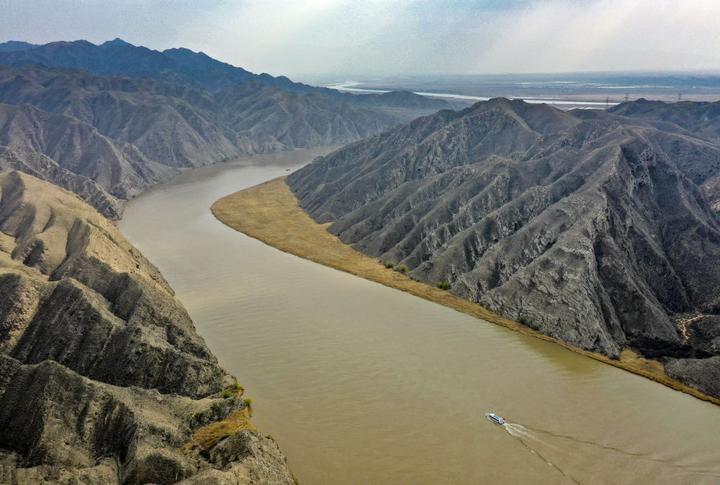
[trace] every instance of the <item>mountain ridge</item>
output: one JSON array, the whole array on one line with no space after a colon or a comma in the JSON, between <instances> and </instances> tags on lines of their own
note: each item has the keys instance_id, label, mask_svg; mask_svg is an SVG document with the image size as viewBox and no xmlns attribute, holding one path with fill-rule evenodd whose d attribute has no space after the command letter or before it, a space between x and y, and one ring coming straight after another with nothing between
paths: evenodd
<instances>
[{"instance_id":1,"label":"mountain ridge","mask_svg":"<svg viewBox=\"0 0 720 485\"><path fill-rule=\"evenodd\" d=\"M303 207L317 222L330 223L329 230L358 250L392 264L405 264L414 278L431 283L446 282L456 294L577 347L615 357L626 347L663 362L669 374L718 397L720 382L709 377L719 352L720 322L720 273L711 262L720 256L720 223L716 211L719 195L713 184L720 170L720 146L705 138L640 117L633 118L609 113L567 113L548 106L498 99L480 103L459 113L440 112L345 147L288 176L288 182ZM685 335L680 333L681 320L700 315Z\"/></svg>"},{"instance_id":2,"label":"mountain ridge","mask_svg":"<svg viewBox=\"0 0 720 485\"><path fill-rule=\"evenodd\" d=\"M44 45L37 45L19 41L0 42L0 64L17 67L35 63L50 68L71 68L84 70L103 75L123 75L131 77L148 78L214 91L246 82L255 82L291 92L322 95L342 102L382 105L387 96L371 94L359 95L341 92L330 88L313 86L293 81L285 76L273 76L266 73L256 74L239 67L215 59L202 52L195 52L186 48L172 48L161 51L135 45L117 38L97 45L85 40L52 42ZM448 108L452 105L443 100L424 97L405 92L406 101L411 101L410 106L406 103L402 106L436 110L438 106Z\"/></svg>"},{"instance_id":3,"label":"mountain ridge","mask_svg":"<svg viewBox=\"0 0 720 485\"><path fill-rule=\"evenodd\" d=\"M88 483L173 483L187 478L188 483L206 483L210 480L249 481L251 477L264 483L295 483L275 442L259 434L250 423L248 403L242 399L242 388L223 370L196 331L192 321L158 270L127 242L114 225L72 193L17 171L0 174L0 286L5 296L0 303L0 477L9 483L54 483L81 480ZM208 426L223 427L214 440L196 440L196 432Z\"/></svg>"},{"instance_id":4,"label":"mountain ridge","mask_svg":"<svg viewBox=\"0 0 720 485\"><path fill-rule=\"evenodd\" d=\"M319 95L286 92L273 87L252 82L225 88L213 93L154 80L92 75L83 71L50 69L34 67L8 68L0 66L0 103L30 106L49 114L40 116L47 121L40 132L27 123L24 129L29 133L55 133L63 142L53 154L43 150L44 146L28 142L34 137L25 137L15 121L0 125L0 144L6 151L15 148L11 157L6 155L4 164L15 168L34 167L33 172L70 189L90 184L95 187L78 189L80 194L111 218L118 218L122 210L122 202L161 180L165 180L182 169L215 163L242 155L349 142L393 126L398 122L394 116L369 108L342 103ZM81 154L92 158L92 138L105 140L108 153L116 154L109 158L95 151L96 163L67 164ZM74 126L85 126L84 135L73 135L68 130ZM37 164L41 157L48 163Z\"/></svg>"}]
</instances>

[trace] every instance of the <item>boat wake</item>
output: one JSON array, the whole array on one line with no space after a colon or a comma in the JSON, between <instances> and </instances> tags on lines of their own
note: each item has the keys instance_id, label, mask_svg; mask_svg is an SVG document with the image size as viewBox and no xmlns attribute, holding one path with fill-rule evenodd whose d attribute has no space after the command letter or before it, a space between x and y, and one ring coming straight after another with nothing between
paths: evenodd
<instances>
[{"instance_id":1,"label":"boat wake","mask_svg":"<svg viewBox=\"0 0 720 485\"><path fill-rule=\"evenodd\" d=\"M506 422L503 426L507 433L519 440L521 444L549 466L553 468L568 480L574 483L581 483L573 477L567 472L561 468L540 452L536 446L532 446L534 442L552 450L558 450L558 448L540 438L534 434L526 427L518 423Z\"/></svg>"},{"instance_id":2,"label":"boat wake","mask_svg":"<svg viewBox=\"0 0 720 485\"><path fill-rule=\"evenodd\" d=\"M567 471L562 468L550 459L549 455L566 451L571 454L576 452L578 446L594 449L593 456L600 450L626 456L632 459L652 462L690 474L716 478L720 478L719 474L708 471L681 465L640 453L621 449L613 446L582 439L512 422L506 422L503 426L506 432L516 439L533 454L544 461L547 465L552 467L570 481L580 483Z\"/></svg>"}]
</instances>

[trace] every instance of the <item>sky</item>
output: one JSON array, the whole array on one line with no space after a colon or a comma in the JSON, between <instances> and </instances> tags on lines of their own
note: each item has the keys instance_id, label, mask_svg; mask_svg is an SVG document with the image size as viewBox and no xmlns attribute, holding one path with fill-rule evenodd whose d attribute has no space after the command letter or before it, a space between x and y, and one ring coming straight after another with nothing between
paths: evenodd
<instances>
[{"instance_id":1,"label":"sky","mask_svg":"<svg viewBox=\"0 0 720 485\"><path fill-rule=\"evenodd\" d=\"M0 40L23 40L36 43L82 39L97 43L118 37L132 43L156 49L186 47L252 71L303 77L336 77L441 74L540 73L599 71L644 71L691 70L720 71L720 0L358 0L128 0L111 2L98 0L0 0Z\"/></svg>"}]
</instances>

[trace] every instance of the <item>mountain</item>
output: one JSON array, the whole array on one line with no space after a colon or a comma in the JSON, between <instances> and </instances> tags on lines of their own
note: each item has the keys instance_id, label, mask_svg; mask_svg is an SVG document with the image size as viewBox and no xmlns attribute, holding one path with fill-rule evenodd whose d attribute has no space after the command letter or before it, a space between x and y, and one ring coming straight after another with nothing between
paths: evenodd
<instances>
[{"instance_id":1,"label":"mountain","mask_svg":"<svg viewBox=\"0 0 720 485\"><path fill-rule=\"evenodd\" d=\"M0 52L7 52L24 50L32 48L37 46L37 45L21 41L7 41L9 42L0 43Z\"/></svg>"},{"instance_id":2,"label":"mountain","mask_svg":"<svg viewBox=\"0 0 720 485\"><path fill-rule=\"evenodd\" d=\"M213 92L248 82L253 82L291 92L323 95L337 101L355 104L416 109L427 111L450 108L450 104L443 100L425 97L405 92L397 93L356 95L326 88L295 82L284 76L272 76L266 73L256 74L236 66L216 60L201 52L195 52L185 48L175 48L159 51L132 44L117 38L97 45L84 40L54 42L43 45L35 45L24 42L12 41L0 44L0 64L8 66L24 66L30 64L54 68L78 69L102 75L112 75L159 80Z\"/></svg>"},{"instance_id":3,"label":"mountain","mask_svg":"<svg viewBox=\"0 0 720 485\"><path fill-rule=\"evenodd\" d=\"M73 117L45 112L28 105L15 106L0 104L0 168L19 170L39 176L65 188L76 192L110 217L117 217L121 211L120 200L126 199L175 172L169 168L147 158L133 145L112 140L98 132L96 128Z\"/></svg>"},{"instance_id":4,"label":"mountain","mask_svg":"<svg viewBox=\"0 0 720 485\"><path fill-rule=\"evenodd\" d=\"M119 75L131 77L148 78L212 90L261 78L270 84L289 86L293 84L288 78L276 78L266 75L256 75L245 70L215 60L202 53L195 53L186 49L172 49L162 52L153 50L140 46L135 46L120 39L117 39L98 45L82 40L69 42L63 41L53 42L43 45L35 45L14 41L0 45L0 64L8 66L21 66L32 64L53 68L63 68L78 69L105 75Z\"/></svg>"},{"instance_id":5,"label":"mountain","mask_svg":"<svg viewBox=\"0 0 720 485\"><path fill-rule=\"evenodd\" d=\"M612 107L609 111L617 115L644 120L657 125L667 130L672 129L674 124L679 129L685 130L702 137L720 141L720 102L681 102L670 104L658 101L651 101L643 99L630 103L625 103Z\"/></svg>"},{"instance_id":6,"label":"mountain","mask_svg":"<svg viewBox=\"0 0 720 485\"><path fill-rule=\"evenodd\" d=\"M5 298L0 301L0 479L5 483L172 483L186 478L189 483L235 483L252 479L259 483L294 483L276 443L256 432L249 420L248 402L242 399L242 389L219 365L195 330L190 318L158 271L102 216L71 193L18 171L0 174L0 287Z\"/></svg>"},{"instance_id":7,"label":"mountain","mask_svg":"<svg viewBox=\"0 0 720 485\"><path fill-rule=\"evenodd\" d=\"M398 119L385 112L339 102L320 95L295 93L252 82L226 88L213 93L153 80L94 75L80 71L70 71L35 67L7 68L0 66L0 103L7 103L0 110L0 166L23 170L77 192L108 217L117 218L121 212L122 202L161 180L165 180L182 169L214 163L242 155L322 145L347 143L384 130L398 123Z\"/></svg>"},{"instance_id":8,"label":"mountain","mask_svg":"<svg viewBox=\"0 0 720 485\"><path fill-rule=\"evenodd\" d=\"M635 114L643 102L622 106L611 112L563 112L551 107L495 98L459 112L442 111L343 148L292 174L287 181L305 210L319 222L330 222L329 230L359 250L389 263L405 263L413 277L430 283L447 282L453 292L574 346L616 357L627 347L662 362L668 374L709 394L720 396L720 194L717 181L720 174L720 146L705 127L717 122L710 109L694 107L679 117L697 122L660 123ZM683 105L664 105L666 111L688 109Z\"/></svg>"}]
</instances>

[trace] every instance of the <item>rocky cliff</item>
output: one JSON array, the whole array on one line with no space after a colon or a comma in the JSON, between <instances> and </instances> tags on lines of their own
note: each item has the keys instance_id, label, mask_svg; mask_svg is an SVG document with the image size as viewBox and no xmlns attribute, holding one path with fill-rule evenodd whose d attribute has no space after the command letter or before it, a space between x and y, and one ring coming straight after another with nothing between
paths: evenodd
<instances>
[{"instance_id":1,"label":"rocky cliff","mask_svg":"<svg viewBox=\"0 0 720 485\"><path fill-rule=\"evenodd\" d=\"M292 174L288 180L304 208L319 222L332 222L329 230L356 248L389 263L408 265L413 277L434 284L450 285L451 291L570 344L615 357L626 347L662 361L671 376L719 397L720 310L720 220L715 209L719 204L720 147L710 135L718 117L709 120L710 106L697 111L705 120L698 124L622 116L635 109L631 102L614 112L562 112L547 106L495 98L460 112L445 111L348 146ZM666 112L687 107L664 105Z\"/></svg>"},{"instance_id":2,"label":"rocky cliff","mask_svg":"<svg viewBox=\"0 0 720 485\"><path fill-rule=\"evenodd\" d=\"M190 318L158 271L122 237L112 224L74 195L33 177L17 172L0 174L0 287L4 296L0 302L0 483L178 483L294 483L280 451L273 441L259 434L248 419L250 410L239 385L223 371L196 331Z\"/></svg>"}]
</instances>

